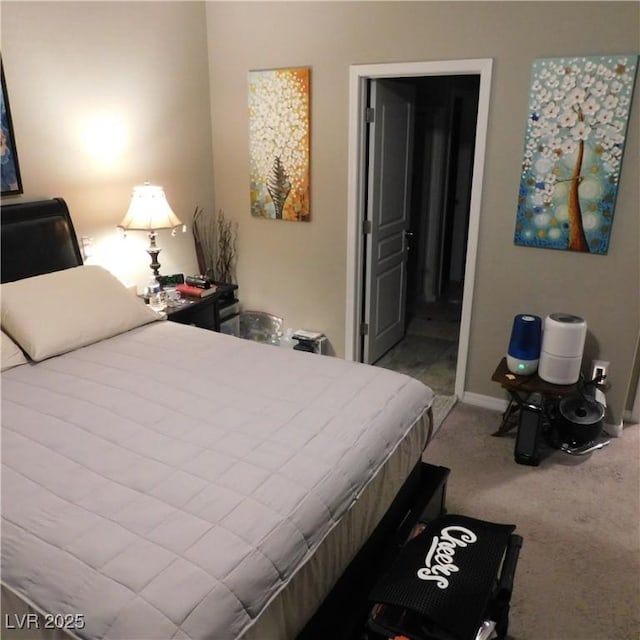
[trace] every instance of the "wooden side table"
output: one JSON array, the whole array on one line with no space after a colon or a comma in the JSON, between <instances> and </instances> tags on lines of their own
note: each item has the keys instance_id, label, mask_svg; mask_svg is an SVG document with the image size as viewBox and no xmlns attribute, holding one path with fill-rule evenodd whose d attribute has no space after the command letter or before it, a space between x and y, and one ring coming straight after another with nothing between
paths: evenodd
<instances>
[{"instance_id":1,"label":"wooden side table","mask_svg":"<svg viewBox=\"0 0 640 640\"><path fill-rule=\"evenodd\" d=\"M577 384L565 385L557 385L544 381L536 374L528 376L522 376L511 373L507 367L506 358L502 358L492 376L492 381L498 382L509 394L510 398L509 403L503 415L500 427L492 435L503 436L518 425L517 414L531 393L540 393L544 398L573 396L579 393Z\"/></svg>"}]
</instances>

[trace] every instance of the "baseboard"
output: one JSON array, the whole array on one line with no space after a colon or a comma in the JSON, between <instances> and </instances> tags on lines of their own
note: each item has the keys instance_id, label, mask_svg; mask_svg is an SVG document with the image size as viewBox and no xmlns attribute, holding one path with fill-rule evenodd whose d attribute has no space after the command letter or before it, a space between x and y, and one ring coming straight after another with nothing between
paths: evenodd
<instances>
[{"instance_id":1,"label":"baseboard","mask_svg":"<svg viewBox=\"0 0 640 640\"><path fill-rule=\"evenodd\" d=\"M603 429L606 434L611 437L618 437L622 436L623 428L623 421L620 421L620 423L616 424L605 423Z\"/></svg>"},{"instance_id":2,"label":"baseboard","mask_svg":"<svg viewBox=\"0 0 640 640\"><path fill-rule=\"evenodd\" d=\"M508 404L507 400L481 394L470 392L464 392L461 401L463 403L484 408L503 412L506 408Z\"/></svg>"}]
</instances>

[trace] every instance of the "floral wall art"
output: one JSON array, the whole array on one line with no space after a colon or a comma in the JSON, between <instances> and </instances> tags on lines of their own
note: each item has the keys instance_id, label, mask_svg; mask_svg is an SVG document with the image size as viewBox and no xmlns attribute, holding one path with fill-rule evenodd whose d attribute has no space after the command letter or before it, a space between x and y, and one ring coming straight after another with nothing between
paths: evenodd
<instances>
[{"instance_id":1,"label":"floral wall art","mask_svg":"<svg viewBox=\"0 0 640 640\"><path fill-rule=\"evenodd\" d=\"M251 214L256 217L298 221L310 220L309 196L309 114L310 68L288 68L283 69L249 72L249 141Z\"/></svg>"},{"instance_id":2,"label":"floral wall art","mask_svg":"<svg viewBox=\"0 0 640 640\"><path fill-rule=\"evenodd\" d=\"M516 221L515 244L519 245L605 254L608 249L638 59L637 55L614 55L609 56L549 58L535 60L533 66Z\"/></svg>"},{"instance_id":3,"label":"floral wall art","mask_svg":"<svg viewBox=\"0 0 640 640\"><path fill-rule=\"evenodd\" d=\"M0 118L1 122L0 139L0 163L1 191L2 195L13 195L23 193L21 178L16 149L11 116L4 73L4 69L0 60L1 89L0 102Z\"/></svg>"}]
</instances>

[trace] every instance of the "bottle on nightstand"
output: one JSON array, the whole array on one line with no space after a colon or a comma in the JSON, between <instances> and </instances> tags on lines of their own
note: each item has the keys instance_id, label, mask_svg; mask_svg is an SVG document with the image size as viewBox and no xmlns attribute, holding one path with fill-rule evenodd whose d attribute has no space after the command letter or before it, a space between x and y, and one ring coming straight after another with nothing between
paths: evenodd
<instances>
[{"instance_id":1,"label":"bottle on nightstand","mask_svg":"<svg viewBox=\"0 0 640 640\"><path fill-rule=\"evenodd\" d=\"M149 280L144 292L144 298L148 301L149 307L155 311L162 311L165 307L162 296L161 286L154 276L149 279Z\"/></svg>"}]
</instances>

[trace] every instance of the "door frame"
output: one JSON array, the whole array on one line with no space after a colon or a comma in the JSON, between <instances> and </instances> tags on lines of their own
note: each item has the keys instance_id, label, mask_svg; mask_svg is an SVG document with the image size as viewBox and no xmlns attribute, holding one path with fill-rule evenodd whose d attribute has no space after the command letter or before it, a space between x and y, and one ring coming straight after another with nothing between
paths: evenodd
<instances>
[{"instance_id":1,"label":"door frame","mask_svg":"<svg viewBox=\"0 0 640 640\"><path fill-rule=\"evenodd\" d=\"M363 232L367 160L366 153L366 124L364 115L367 104L367 83L368 79L455 75L480 75L480 81L469 220L461 321L455 383L455 395L460 398L464 394L468 354L472 301L474 288L483 178L487 137L489 102L493 59L480 59L351 65L349 73L348 195L347 214L347 253L345 339L345 359L361 361L362 353L360 334L363 310L364 251Z\"/></svg>"}]
</instances>

